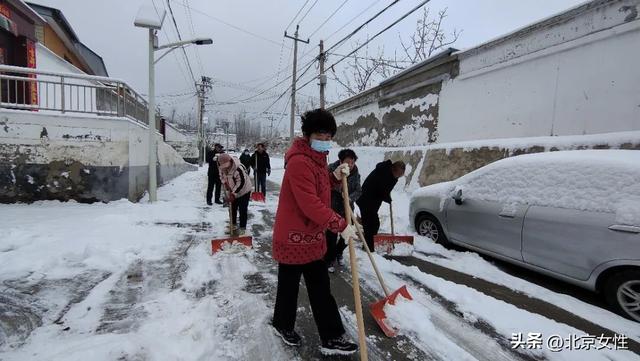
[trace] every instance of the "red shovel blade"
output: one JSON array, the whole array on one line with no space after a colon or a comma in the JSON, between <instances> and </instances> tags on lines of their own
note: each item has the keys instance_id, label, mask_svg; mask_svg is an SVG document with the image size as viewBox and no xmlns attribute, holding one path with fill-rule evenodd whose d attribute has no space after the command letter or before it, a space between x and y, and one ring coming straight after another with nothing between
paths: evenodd
<instances>
[{"instance_id":1,"label":"red shovel blade","mask_svg":"<svg viewBox=\"0 0 640 361\"><path fill-rule=\"evenodd\" d=\"M381 249L385 250L388 255L393 251L395 244L406 243L412 245L414 244L414 236L408 236L385 234L378 234L374 236L374 243L376 250Z\"/></svg>"},{"instance_id":2,"label":"red shovel blade","mask_svg":"<svg viewBox=\"0 0 640 361\"><path fill-rule=\"evenodd\" d=\"M227 243L230 245L237 243L241 244L247 247L252 248L252 236L240 236L236 237L233 237L221 239L215 239L211 241L212 253L213 254L222 250L225 243Z\"/></svg>"},{"instance_id":3,"label":"red shovel blade","mask_svg":"<svg viewBox=\"0 0 640 361\"><path fill-rule=\"evenodd\" d=\"M252 201L261 202L265 202L265 197L263 193L261 192L252 192L251 195L251 199Z\"/></svg>"},{"instance_id":4,"label":"red shovel blade","mask_svg":"<svg viewBox=\"0 0 640 361\"><path fill-rule=\"evenodd\" d=\"M386 304L394 305L399 294L400 295L409 300L413 300L406 287L407 286L403 286L392 293L388 296L370 306L370 312L373 317L387 337L395 337L398 331L392 326L388 323L384 309Z\"/></svg>"}]
</instances>

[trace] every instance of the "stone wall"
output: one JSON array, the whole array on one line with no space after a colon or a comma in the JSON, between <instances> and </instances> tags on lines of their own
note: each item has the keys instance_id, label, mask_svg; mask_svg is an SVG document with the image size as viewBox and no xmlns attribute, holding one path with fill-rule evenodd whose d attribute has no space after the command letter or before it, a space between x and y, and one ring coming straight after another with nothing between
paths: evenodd
<instances>
[{"instance_id":1,"label":"stone wall","mask_svg":"<svg viewBox=\"0 0 640 361\"><path fill-rule=\"evenodd\" d=\"M633 132L612 133L596 135L558 137L543 137L472 142L452 143L422 147L388 148L359 147L353 148L359 156L358 164L364 179L374 167L376 163L387 159L404 161L408 166L404 180L399 181L399 186L403 187L408 191L427 185L453 180L479 168L501 159L517 155L550 151L593 149L623 149L640 150L640 131ZM338 149L332 150L331 159L337 158Z\"/></svg>"}]
</instances>

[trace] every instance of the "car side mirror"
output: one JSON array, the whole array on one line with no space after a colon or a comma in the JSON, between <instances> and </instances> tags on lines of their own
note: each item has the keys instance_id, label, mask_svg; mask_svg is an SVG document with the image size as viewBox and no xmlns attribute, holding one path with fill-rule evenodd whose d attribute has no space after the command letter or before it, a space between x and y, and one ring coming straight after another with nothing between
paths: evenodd
<instances>
[{"instance_id":1,"label":"car side mirror","mask_svg":"<svg viewBox=\"0 0 640 361\"><path fill-rule=\"evenodd\" d=\"M454 200L456 205L462 205L463 201L462 196L462 189L458 189L457 191L452 197Z\"/></svg>"}]
</instances>

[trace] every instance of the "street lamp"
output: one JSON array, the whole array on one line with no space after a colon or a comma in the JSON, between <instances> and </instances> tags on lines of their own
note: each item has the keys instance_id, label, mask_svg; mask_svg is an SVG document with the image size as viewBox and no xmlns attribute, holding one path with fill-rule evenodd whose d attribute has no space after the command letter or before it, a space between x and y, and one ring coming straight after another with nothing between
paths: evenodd
<instances>
[{"instance_id":1,"label":"street lamp","mask_svg":"<svg viewBox=\"0 0 640 361\"><path fill-rule=\"evenodd\" d=\"M214 42L208 38L200 38L172 43L159 46L156 32L161 29L166 13L164 9L157 10L153 7L148 5L143 5L139 10L134 22L134 26L148 29L149 37L148 43L149 59L149 82L148 119L149 141L149 202L153 202L157 200L157 175L156 173L157 153L155 111L155 71L154 67L157 62L173 50L193 44L198 45L209 45ZM167 48L167 51L156 59L153 52Z\"/></svg>"}]
</instances>

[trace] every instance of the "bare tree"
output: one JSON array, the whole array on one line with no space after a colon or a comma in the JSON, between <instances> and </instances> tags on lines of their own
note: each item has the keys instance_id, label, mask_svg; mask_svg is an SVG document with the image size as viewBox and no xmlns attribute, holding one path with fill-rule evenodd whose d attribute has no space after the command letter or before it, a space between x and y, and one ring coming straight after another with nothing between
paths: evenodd
<instances>
[{"instance_id":1,"label":"bare tree","mask_svg":"<svg viewBox=\"0 0 640 361\"><path fill-rule=\"evenodd\" d=\"M453 44L457 41L462 31L454 29L452 33L448 34L443 30L442 24L447 15L448 8L441 9L435 18L430 18L430 9L424 6L423 11L423 16L417 20L416 29L414 33L410 37L406 44L400 35L400 43L406 56L406 59L413 64L423 61L427 59L436 52Z\"/></svg>"},{"instance_id":2,"label":"bare tree","mask_svg":"<svg viewBox=\"0 0 640 361\"><path fill-rule=\"evenodd\" d=\"M256 142L261 136L261 124L257 122L250 119L249 118L246 111L242 110L234 115L234 127L236 135L236 140L237 144L251 144Z\"/></svg>"},{"instance_id":3,"label":"bare tree","mask_svg":"<svg viewBox=\"0 0 640 361\"><path fill-rule=\"evenodd\" d=\"M443 28L443 23L447 15L447 8L440 10L435 18L430 18L430 9L424 6L422 16L417 20L415 32L405 41L400 35L401 54L400 58L395 50L392 58L385 54L384 48L379 48L374 56L370 55L368 45L364 47L364 54L360 51L350 56L350 60L339 76L335 69L331 69L335 76L334 80L346 91L346 96L353 96L371 87L373 83L393 75L411 65L424 61L437 52L455 43L463 31L454 30L448 34ZM357 49L360 45L356 42L353 48Z\"/></svg>"}]
</instances>

